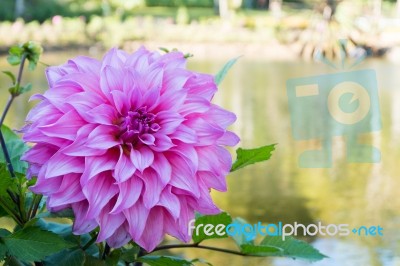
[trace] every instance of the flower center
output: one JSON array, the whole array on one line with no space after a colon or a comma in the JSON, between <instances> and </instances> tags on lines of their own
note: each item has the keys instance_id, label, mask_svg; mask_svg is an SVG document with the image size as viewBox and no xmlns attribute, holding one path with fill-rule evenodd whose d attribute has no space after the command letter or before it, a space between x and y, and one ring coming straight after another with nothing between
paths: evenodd
<instances>
[{"instance_id":1,"label":"flower center","mask_svg":"<svg viewBox=\"0 0 400 266\"><path fill-rule=\"evenodd\" d=\"M159 124L155 123L155 117L157 116L152 113L148 112L146 107L142 107L134 111L129 111L127 115L121 118L120 128L120 132L119 137L126 143L130 143L135 144L139 142L149 145L154 145L155 137L151 134L157 132L160 128Z\"/></svg>"}]
</instances>

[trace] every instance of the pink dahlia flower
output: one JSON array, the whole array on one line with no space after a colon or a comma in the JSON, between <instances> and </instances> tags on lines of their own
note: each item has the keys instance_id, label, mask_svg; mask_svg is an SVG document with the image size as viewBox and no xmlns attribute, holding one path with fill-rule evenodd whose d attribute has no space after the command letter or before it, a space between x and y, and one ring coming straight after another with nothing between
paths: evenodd
<instances>
[{"instance_id":1,"label":"pink dahlia flower","mask_svg":"<svg viewBox=\"0 0 400 266\"><path fill-rule=\"evenodd\" d=\"M186 69L184 55L178 51L162 55L142 48L130 55L118 49L111 49L101 61L86 57L78 57L61 66L48 68L46 72L50 88L42 95L32 96L42 101L27 115L27 125L23 128L25 142L36 143L22 158L30 163L28 175L38 177L31 191L47 196L47 208L53 212L72 207L75 217L73 228L75 234L84 234L99 226L100 230L97 241L106 241L111 247L120 247L132 239L148 251L153 250L162 240L166 233L186 242L189 241L188 224L196 211L203 214L215 214L220 211L214 204L210 196L210 188L226 192L225 176L229 173L232 162L230 153L223 147L237 145L239 138L225 129L236 120L235 115L210 102L217 89L212 76L193 72Z\"/></svg>"}]
</instances>

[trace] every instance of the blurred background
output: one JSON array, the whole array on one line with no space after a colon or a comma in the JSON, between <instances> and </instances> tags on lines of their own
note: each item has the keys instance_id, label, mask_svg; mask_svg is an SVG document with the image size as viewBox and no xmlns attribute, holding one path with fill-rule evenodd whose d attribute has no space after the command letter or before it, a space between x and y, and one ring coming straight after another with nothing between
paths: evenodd
<instances>
[{"instance_id":1,"label":"blurred background","mask_svg":"<svg viewBox=\"0 0 400 266\"><path fill-rule=\"evenodd\" d=\"M276 150L268 162L252 166L228 176L228 193L212 193L217 205L234 216L240 216L252 223L260 221L266 223L299 223L348 224L352 227L379 225L384 228L384 237L362 236L330 237L318 236L305 238L329 258L312 265L319 266L400 266L400 256L400 111L400 1L368 0L164 0L0 0L0 70L17 71L7 65L6 54L9 46L30 40L39 42L46 48L37 71L24 73L23 82L33 82L34 88L30 95L43 92L47 87L44 71L46 65L58 65L77 55L86 55L99 58L111 47L119 47L131 52L143 45L150 49L173 48L195 55L188 60L190 70L215 74L227 60L242 55L220 87L214 102L237 114L238 120L232 128L242 139L240 146L249 148L267 144L278 143ZM312 141L295 141L292 137L286 87L287 79L350 71L345 67L360 61L352 70L375 69L379 90L382 130L361 136L364 141L380 149L382 156L381 163L346 163L344 137L335 137L332 150L334 160L332 168L299 168L298 155L316 144ZM303 266L309 263L295 260L270 258L247 258L194 249L173 251L189 258L200 257L216 265L244 265ZM27 103L29 95L24 95L17 99L6 121L14 129L20 128L28 111L35 103ZM0 101L0 108L5 105L9 79L0 75L0 85L3 91ZM208 244L234 248L234 244L228 240L216 240ZM344 69L338 70L320 61L322 55L333 64L345 64ZM343 53L340 52L339 38L348 40ZM303 119L315 119L310 116Z\"/></svg>"}]
</instances>

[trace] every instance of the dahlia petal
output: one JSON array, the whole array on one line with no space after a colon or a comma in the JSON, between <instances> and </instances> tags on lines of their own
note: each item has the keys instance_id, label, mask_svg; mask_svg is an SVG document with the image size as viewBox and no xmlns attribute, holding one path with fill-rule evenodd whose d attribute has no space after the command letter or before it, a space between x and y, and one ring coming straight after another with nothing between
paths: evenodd
<instances>
[{"instance_id":1,"label":"dahlia petal","mask_svg":"<svg viewBox=\"0 0 400 266\"><path fill-rule=\"evenodd\" d=\"M147 106L149 111L152 111L154 108L158 103L160 99L160 88L158 87L152 87L146 91L143 96L142 103L143 106Z\"/></svg>"},{"instance_id":2,"label":"dahlia petal","mask_svg":"<svg viewBox=\"0 0 400 266\"><path fill-rule=\"evenodd\" d=\"M79 180L80 176L79 174L66 174L62 179L61 185L58 190L49 197L48 198L48 204L47 202L48 207L53 208L60 207L64 205L82 201L86 198L82 192Z\"/></svg>"},{"instance_id":3,"label":"dahlia petal","mask_svg":"<svg viewBox=\"0 0 400 266\"><path fill-rule=\"evenodd\" d=\"M90 148L86 146L87 140L87 138L92 131L96 128L96 125L91 124L87 124L80 128L77 133L77 136L74 142L66 146L62 150L63 153L70 156L80 156L84 157L87 156L91 156L102 155L106 153L106 150L102 149L98 149L97 147L91 148Z\"/></svg>"},{"instance_id":4,"label":"dahlia petal","mask_svg":"<svg viewBox=\"0 0 400 266\"><path fill-rule=\"evenodd\" d=\"M136 52L128 57L125 63L127 67L128 66L129 66L135 69L141 73L145 71L148 67L149 66L148 55L151 53L144 48L145 47L140 47Z\"/></svg>"},{"instance_id":5,"label":"dahlia petal","mask_svg":"<svg viewBox=\"0 0 400 266\"><path fill-rule=\"evenodd\" d=\"M119 192L117 201L111 212L112 213L118 213L124 210L129 208L135 204L139 198L141 194L142 189L143 185L143 181L138 177L134 176L121 183L117 184L119 188Z\"/></svg>"},{"instance_id":6,"label":"dahlia petal","mask_svg":"<svg viewBox=\"0 0 400 266\"><path fill-rule=\"evenodd\" d=\"M144 146L138 150L134 149L131 150L131 155L130 155L133 165L141 172L142 172L152 164L154 159L154 153L148 148Z\"/></svg>"},{"instance_id":7,"label":"dahlia petal","mask_svg":"<svg viewBox=\"0 0 400 266\"><path fill-rule=\"evenodd\" d=\"M91 92L82 92L73 95L67 98L66 102L79 113L80 116L87 121L90 122L92 118L87 116L87 112L102 104L104 100L99 94Z\"/></svg>"},{"instance_id":8,"label":"dahlia petal","mask_svg":"<svg viewBox=\"0 0 400 266\"><path fill-rule=\"evenodd\" d=\"M77 113L77 112L72 110L65 114L59 119L54 123L47 125L38 127L40 131L44 133L47 136L52 137L56 137L70 140L74 140L77 132L82 125L84 125L84 121L81 118Z\"/></svg>"},{"instance_id":9,"label":"dahlia petal","mask_svg":"<svg viewBox=\"0 0 400 266\"><path fill-rule=\"evenodd\" d=\"M204 182L207 187L215 189L219 191L223 192L227 191L227 187L226 180L224 175L216 175L212 172L208 171L199 171L197 174L200 179Z\"/></svg>"},{"instance_id":10,"label":"dahlia petal","mask_svg":"<svg viewBox=\"0 0 400 266\"><path fill-rule=\"evenodd\" d=\"M150 146L151 149L157 152L162 152L166 151L175 146L175 144L173 144L171 139L167 136L161 133L157 133L152 135L156 138L155 139L154 145Z\"/></svg>"},{"instance_id":11,"label":"dahlia petal","mask_svg":"<svg viewBox=\"0 0 400 266\"><path fill-rule=\"evenodd\" d=\"M127 222L124 222L124 224L118 228L116 230L113 235L112 235L107 239L107 243L111 246L109 247L118 248L119 248L127 244L131 239L131 237L128 231L129 229Z\"/></svg>"},{"instance_id":12,"label":"dahlia petal","mask_svg":"<svg viewBox=\"0 0 400 266\"><path fill-rule=\"evenodd\" d=\"M126 53L122 51L115 48L114 48L105 54L105 55L102 60L102 64L101 69L102 70L107 66L109 66L120 69L123 68L124 64L124 62L126 59Z\"/></svg>"},{"instance_id":13,"label":"dahlia petal","mask_svg":"<svg viewBox=\"0 0 400 266\"><path fill-rule=\"evenodd\" d=\"M51 157L47 163L47 167L45 175L47 179L48 178L54 177L71 173L83 173L84 169L84 162L82 158L78 157L74 157L68 156L60 152L57 152Z\"/></svg>"},{"instance_id":14,"label":"dahlia petal","mask_svg":"<svg viewBox=\"0 0 400 266\"><path fill-rule=\"evenodd\" d=\"M98 222L100 226L100 231L97 238L96 242L101 242L105 240L115 233L116 230L123 224L125 220L125 216L121 213L117 214L109 214L110 208L104 208L99 217Z\"/></svg>"},{"instance_id":15,"label":"dahlia petal","mask_svg":"<svg viewBox=\"0 0 400 266\"><path fill-rule=\"evenodd\" d=\"M164 64L166 69L169 70L174 71L170 74L172 75L176 73L177 69L183 69L186 67L186 63L187 61L183 53L181 52L176 51L172 51L159 58L157 61L158 63L162 63Z\"/></svg>"},{"instance_id":16,"label":"dahlia petal","mask_svg":"<svg viewBox=\"0 0 400 266\"><path fill-rule=\"evenodd\" d=\"M193 118L193 119L185 121L185 125L191 128L196 131L198 138L198 143L196 143L197 146L212 145L221 137L222 137L225 132L224 130L209 123L203 119L201 118Z\"/></svg>"},{"instance_id":17,"label":"dahlia petal","mask_svg":"<svg viewBox=\"0 0 400 266\"><path fill-rule=\"evenodd\" d=\"M82 201L80 202L71 204L75 217L73 227L73 233L77 235L80 235L85 234L90 232L95 228L97 227L97 222L93 219L87 219L86 216L88 208L88 202L86 201Z\"/></svg>"},{"instance_id":18,"label":"dahlia petal","mask_svg":"<svg viewBox=\"0 0 400 266\"><path fill-rule=\"evenodd\" d=\"M53 177L55 178L45 179L38 179L35 185L30 187L29 189L33 192L37 194L45 194L51 193L58 190L60 188L62 181L63 178L61 177Z\"/></svg>"},{"instance_id":19,"label":"dahlia petal","mask_svg":"<svg viewBox=\"0 0 400 266\"><path fill-rule=\"evenodd\" d=\"M186 100L187 94L184 90L177 91L171 90L172 91L167 91L160 96L159 104L157 105L156 109L162 111L167 111L171 112L172 111L177 113Z\"/></svg>"},{"instance_id":20,"label":"dahlia petal","mask_svg":"<svg viewBox=\"0 0 400 266\"><path fill-rule=\"evenodd\" d=\"M122 142L113 135L116 134L116 128L112 126L102 125L98 125L89 135L86 144L87 147L95 149L109 149L118 145Z\"/></svg>"},{"instance_id":21,"label":"dahlia petal","mask_svg":"<svg viewBox=\"0 0 400 266\"><path fill-rule=\"evenodd\" d=\"M161 92L164 93L165 91L174 90L180 90L182 89L184 85L192 74L192 73L188 71L185 69L174 68L170 68L171 66L172 65L168 65L166 66L170 69L165 69L164 72L163 80L163 84Z\"/></svg>"},{"instance_id":22,"label":"dahlia petal","mask_svg":"<svg viewBox=\"0 0 400 266\"><path fill-rule=\"evenodd\" d=\"M180 212L180 203L179 199L176 195L171 192L171 186L168 186L164 188L164 189L161 193L161 194L158 204L157 202L157 206L161 206L165 208L171 215L175 220L179 218Z\"/></svg>"},{"instance_id":23,"label":"dahlia petal","mask_svg":"<svg viewBox=\"0 0 400 266\"><path fill-rule=\"evenodd\" d=\"M166 185L163 185L158 175L153 169L150 168L145 170L141 176L142 180L143 180L144 184L143 203L146 208L149 209L153 208L158 202L160 198L161 192L165 186Z\"/></svg>"},{"instance_id":24,"label":"dahlia petal","mask_svg":"<svg viewBox=\"0 0 400 266\"><path fill-rule=\"evenodd\" d=\"M104 155L98 156L89 156L85 157L85 169L81 177L81 179L80 184L84 185L93 177L103 172L112 170L116 167L117 161L117 157L111 152L109 152Z\"/></svg>"},{"instance_id":25,"label":"dahlia petal","mask_svg":"<svg viewBox=\"0 0 400 266\"><path fill-rule=\"evenodd\" d=\"M199 195L199 190L195 180L194 173L195 169L191 169L191 166L183 158L179 156L174 154L169 154L168 159L172 167L172 171L170 184L176 187L187 191L196 197L200 196Z\"/></svg>"},{"instance_id":26,"label":"dahlia petal","mask_svg":"<svg viewBox=\"0 0 400 266\"><path fill-rule=\"evenodd\" d=\"M217 146L206 146L204 147L197 147L196 150L198 154L199 161L198 170L201 171L210 171L216 174L221 173L219 174L225 175L229 173L232 163L232 158L229 152L225 149L221 147Z\"/></svg>"},{"instance_id":27,"label":"dahlia petal","mask_svg":"<svg viewBox=\"0 0 400 266\"><path fill-rule=\"evenodd\" d=\"M205 113L204 119L207 121L225 129L227 127L237 120L236 115L233 113L223 109L218 106L213 104L209 111Z\"/></svg>"},{"instance_id":28,"label":"dahlia petal","mask_svg":"<svg viewBox=\"0 0 400 266\"><path fill-rule=\"evenodd\" d=\"M83 187L82 189L88 201L89 207L86 215L86 219L91 219L97 216L105 205L110 201L112 197L118 193L118 189L117 185L113 184L113 178L109 175L103 172L89 180Z\"/></svg>"},{"instance_id":29,"label":"dahlia petal","mask_svg":"<svg viewBox=\"0 0 400 266\"><path fill-rule=\"evenodd\" d=\"M191 240L191 236L188 234L188 230L186 227L186 230L180 226L179 221L180 220L176 221L169 213L165 213L164 216L164 226L163 230L168 234L184 242L188 242Z\"/></svg>"},{"instance_id":30,"label":"dahlia petal","mask_svg":"<svg viewBox=\"0 0 400 266\"><path fill-rule=\"evenodd\" d=\"M111 66L105 66L102 71L102 75L100 77L100 84L101 88L104 93L109 93L113 91L114 90L118 90L122 91L123 89L123 84L125 73L124 74L124 69L121 69L115 68Z\"/></svg>"},{"instance_id":31,"label":"dahlia petal","mask_svg":"<svg viewBox=\"0 0 400 266\"><path fill-rule=\"evenodd\" d=\"M163 185L165 185L170 181L171 177L172 169L170 164L166 157L161 153L156 153L154 159L154 160L151 166L157 173Z\"/></svg>"},{"instance_id":32,"label":"dahlia petal","mask_svg":"<svg viewBox=\"0 0 400 266\"><path fill-rule=\"evenodd\" d=\"M146 134L148 133L144 134L140 136L139 137L139 138L141 141L143 143L150 146L155 145L154 143L155 141L155 137L151 134Z\"/></svg>"},{"instance_id":33,"label":"dahlia petal","mask_svg":"<svg viewBox=\"0 0 400 266\"><path fill-rule=\"evenodd\" d=\"M179 111L183 116L186 116L192 114L201 113L205 113L210 110L211 105L209 101L201 97L197 96L191 96L187 98L184 104L185 105L182 105Z\"/></svg>"},{"instance_id":34,"label":"dahlia petal","mask_svg":"<svg viewBox=\"0 0 400 266\"><path fill-rule=\"evenodd\" d=\"M120 149L120 154L119 159L115 165L114 176L115 179L118 183L123 182L127 180L132 177L136 170L135 166L131 160L130 155L126 155L121 146Z\"/></svg>"},{"instance_id":35,"label":"dahlia petal","mask_svg":"<svg viewBox=\"0 0 400 266\"><path fill-rule=\"evenodd\" d=\"M125 209L123 212L128 222L129 226L129 232L133 240L136 241L142 236L145 226L146 223L142 221L147 221L149 213L149 209L145 208L141 200L139 200L133 206L128 209Z\"/></svg>"},{"instance_id":36,"label":"dahlia petal","mask_svg":"<svg viewBox=\"0 0 400 266\"><path fill-rule=\"evenodd\" d=\"M183 124L181 124L173 133L169 135L170 138L184 142L184 143L193 144L197 142L197 138L196 131Z\"/></svg>"},{"instance_id":37,"label":"dahlia petal","mask_svg":"<svg viewBox=\"0 0 400 266\"><path fill-rule=\"evenodd\" d=\"M232 146L234 146L239 143L240 139L235 133L228 131L226 131L223 136L219 138L216 142L217 145Z\"/></svg>"},{"instance_id":38,"label":"dahlia petal","mask_svg":"<svg viewBox=\"0 0 400 266\"><path fill-rule=\"evenodd\" d=\"M195 199L191 197L187 197L188 204L194 209L201 213L201 214L208 215L212 215L217 214L221 212L219 208L215 205L211 198L209 189L207 188L201 180L198 180L199 189L200 193L200 197L197 199Z\"/></svg>"},{"instance_id":39,"label":"dahlia petal","mask_svg":"<svg viewBox=\"0 0 400 266\"><path fill-rule=\"evenodd\" d=\"M189 94L200 96L204 98L210 102L217 90L217 87L213 76L206 74L200 74L198 73L194 75L186 82L187 83L183 86L188 89Z\"/></svg>"},{"instance_id":40,"label":"dahlia petal","mask_svg":"<svg viewBox=\"0 0 400 266\"><path fill-rule=\"evenodd\" d=\"M145 231L146 233L141 235L140 239L136 239L136 243L137 243L147 251L149 252L151 251L162 241L163 237L163 215L160 215L160 212L159 207L152 208L145 224Z\"/></svg>"},{"instance_id":41,"label":"dahlia petal","mask_svg":"<svg viewBox=\"0 0 400 266\"><path fill-rule=\"evenodd\" d=\"M117 112L114 108L107 104L102 104L88 111L87 112L87 116L84 118L88 120L88 122L101 124L104 125L113 125L115 120L117 120L118 116L117 117Z\"/></svg>"},{"instance_id":42,"label":"dahlia petal","mask_svg":"<svg viewBox=\"0 0 400 266\"><path fill-rule=\"evenodd\" d=\"M90 73L96 75L100 72L101 63L96 59L85 56L78 56L73 59L68 61L70 64L74 64L77 69L81 72L86 73Z\"/></svg>"},{"instance_id":43,"label":"dahlia petal","mask_svg":"<svg viewBox=\"0 0 400 266\"><path fill-rule=\"evenodd\" d=\"M33 147L26 152L25 154L21 156L21 160L30 162L31 163L39 164L43 165L51 157L57 152L57 147L47 144L38 143Z\"/></svg>"},{"instance_id":44,"label":"dahlia petal","mask_svg":"<svg viewBox=\"0 0 400 266\"><path fill-rule=\"evenodd\" d=\"M119 114L125 115L131 107L130 105L130 101L128 100L127 99L126 95L124 92L117 90L115 90L111 92L111 93L115 106Z\"/></svg>"},{"instance_id":45,"label":"dahlia petal","mask_svg":"<svg viewBox=\"0 0 400 266\"><path fill-rule=\"evenodd\" d=\"M78 69L73 65L66 63L68 64L66 64L59 66L53 66L46 68L45 72L48 81L49 87L53 87L53 86L60 78L69 73L73 73L78 71Z\"/></svg>"},{"instance_id":46,"label":"dahlia petal","mask_svg":"<svg viewBox=\"0 0 400 266\"><path fill-rule=\"evenodd\" d=\"M167 135L173 133L179 126L184 120L184 118L177 113L172 112L168 111L162 111L157 114L157 120L161 128L159 132L160 132Z\"/></svg>"}]
</instances>

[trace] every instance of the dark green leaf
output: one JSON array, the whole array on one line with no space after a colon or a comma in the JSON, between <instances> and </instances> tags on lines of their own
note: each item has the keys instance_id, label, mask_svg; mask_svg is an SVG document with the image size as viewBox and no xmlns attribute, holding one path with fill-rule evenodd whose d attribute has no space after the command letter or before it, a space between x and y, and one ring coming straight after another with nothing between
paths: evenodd
<instances>
[{"instance_id":1,"label":"dark green leaf","mask_svg":"<svg viewBox=\"0 0 400 266\"><path fill-rule=\"evenodd\" d=\"M146 263L151 266L191 266L194 264L184 259L178 257L166 256L144 256L139 258L135 261Z\"/></svg>"},{"instance_id":2,"label":"dark green leaf","mask_svg":"<svg viewBox=\"0 0 400 266\"><path fill-rule=\"evenodd\" d=\"M74 218L74 214L72 210L73 209L64 209L64 210L57 212L51 212L47 211L39 214L35 217L42 218Z\"/></svg>"},{"instance_id":3,"label":"dark green leaf","mask_svg":"<svg viewBox=\"0 0 400 266\"><path fill-rule=\"evenodd\" d=\"M263 146L258 148L252 149L245 149L239 148L236 150L237 158L233 165L232 164L231 172L235 171L239 169L255 163L264 161L269 160L271 156L276 144L272 144L272 145Z\"/></svg>"},{"instance_id":4,"label":"dark green leaf","mask_svg":"<svg viewBox=\"0 0 400 266\"><path fill-rule=\"evenodd\" d=\"M12 81L12 84L15 84L16 80L16 79L13 73L9 71L2 71L5 75L9 76Z\"/></svg>"},{"instance_id":5,"label":"dark green leaf","mask_svg":"<svg viewBox=\"0 0 400 266\"><path fill-rule=\"evenodd\" d=\"M7 189L11 187L15 180L12 179L9 173L5 164L4 163L0 163L0 196L8 195L7 194Z\"/></svg>"},{"instance_id":6,"label":"dark green leaf","mask_svg":"<svg viewBox=\"0 0 400 266\"><path fill-rule=\"evenodd\" d=\"M51 232L43 230L38 227L29 226L31 227L26 227L10 235L2 238L9 251L10 254L23 261L40 261L46 257L62 250L72 247L72 244L64 240L59 236Z\"/></svg>"},{"instance_id":7,"label":"dark green leaf","mask_svg":"<svg viewBox=\"0 0 400 266\"><path fill-rule=\"evenodd\" d=\"M222 82L224 78L227 74L230 69L236 62L240 57L239 57L232 59L227 62L219 72L215 75L214 80L217 85L218 85Z\"/></svg>"},{"instance_id":8,"label":"dark green leaf","mask_svg":"<svg viewBox=\"0 0 400 266\"><path fill-rule=\"evenodd\" d=\"M239 247L241 248L241 252L248 255L259 256L277 256L281 255L282 250L279 248L271 246L261 245L245 244L243 244Z\"/></svg>"},{"instance_id":9,"label":"dark green leaf","mask_svg":"<svg viewBox=\"0 0 400 266\"><path fill-rule=\"evenodd\" d=\"M29 62L28 68L31 72L32 71L36 68L37 62L38 61L32 60L30 61Z\"/></svg>"},{"instance_id":10,"label":"dark green leaf","mask_svg":"<svg viewBox=\"0 0 400 266\"><path fill-rule=\"evenodd\" d=\"M2 228L0 228L0 238L3 237L5 237L11 234L11 232L6 229Z\"/></svg>"},{"instance_id":11,"label":"dark green leaf","mask_svg":"<svg viewBox=\"0 0 400 266\"><path fill-rule=\"evenodd\" d=\"M105 261L99 259L92 256L86 255L85 257L85 261L84 266L107 266Z\"/></svg>"},{"instance_id":12,"label":"dark green leaf","mask_svg":"<svg viewBox=\"0 0 400 266\"><path fill-rule=\"evenodd\" d=\"M282 240L281 236L267 236L262 240L261 245L274 246L282 249L282 254L280 255L286 257L304 259L312 261L317 261L326 258L326 256L322 254L316 249L312 246L306 242L296 239L292 237L286 237L285 240Z\"/></svg>"},{"instance_id":13,"label":"dark green leaf","mask_svg":"<svg viewBox=\"0 0 400 266\"><path fill-rule=\"evenodd\" d=\"M8 60L9 64L13 65L17 65L20 64L21 60L19 56L14 55L9 55L7 58L7 62Z\"/></svg>"},{"instance_id":14,"label":"dark green leaf","mask_svg":"<svg viewBox=\"0 0 400 266\"><path fill-rule=\"evenodd\" d=\"M224 228L232 222L232 218L225 212L221 213L216 215L209 215L197 217L195 221L195 228L192 233L192 238L195 243L198 243L206 239L224 238L228 237ZM217 228L215 227L219 224L225 225L224 227L220 226ZM205 234L205 230L209 232L208 234L213 234L209 235ZM204 227L210 224L209 229ZM218 235L216 231L216 230L218 230ZM213 226L211 229L211 224Z\"/></svg>"},{"instance_id":15,"label":"dark green leaf","mask_svg":"<svg viewBox=\"0 0 400 266\"><path fill-rule=\"evenodd\" d=\"M0 261L4 260L5 257L7 252L7 248L5 244L1 242L1 239L0 242Z\"/></svg>"},{"instance_id":16,"label":"dark green leaf","mask_svg":"<svg viewBox=\"0 0 400 266\"><path fill-rule=\"evenodd\" d=\"M198 263L205 264L210 266L214 266L212 264L202 259L196 258L198 259L195 259L191 260L192 265L193 264Z\"/></svg>"},{"instance_id":17,"label":"dark green leaf","mask_svg":"<svg viewBox=\"0 0 400 266\"><path fill-rule=\"evenodd\" d=\"M10 156L11 161L15 171L16 172L23 174L26 172L27 166L27 162L21 161L20 157L30 148L20 139L21 138L10 129L6 126L4 124L1 128L3 135L5 139L7 148ZM0 162L5 163L4 154L1 148L0 149Z\"/></svg>"},{"instance_id":18,"label":"dark green leaf","mask_svg":"<svg viewBox=\"0 0 400 266\"><path fill-rule=\"evenodd\" d=\"M67 249L50 256L48 256L45 260L44 265L47 266L83 266L85 261L85 256L84 252L80 249L77 249L73 250Z\"/></svg>"},{"instance_id":19,"label":"dark green leaf","mask_svg":"<svg viewBox=\"0 0 400 266\"><path fill-rule=\"evenodd\" d=\"M128 249L124 248L122 248L122 253L121 258L122 260L131 263L129 262L134 262L140 250L140 247L136 245L132 246L134 247Z\"/></svg>"},{"instance_id":20,"label":"dark green leaf","mask_svg":"<svg viewBox=\"0 0 400 266\"><path fill-rule=\"evenodd\" d=\"M120 260L121 254L122 253L120 249L114 249L106 259L106 265L109 266L116 266Z\"/></svg>"}]
</instances>

